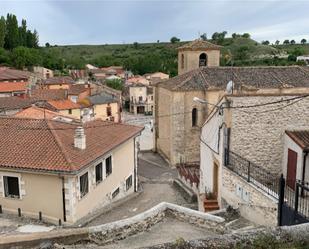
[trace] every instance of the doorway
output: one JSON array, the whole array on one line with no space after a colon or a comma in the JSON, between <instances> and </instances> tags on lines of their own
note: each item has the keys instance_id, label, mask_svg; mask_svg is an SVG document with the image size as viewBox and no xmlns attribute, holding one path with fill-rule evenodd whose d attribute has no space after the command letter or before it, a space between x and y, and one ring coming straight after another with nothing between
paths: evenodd
<instances>
[{"instance_id":1,"label":"doorway","mask_svg":"<svg viewBox=\"0 0 309 249\"><path fill-rule=\"evenodd\" d=\"M286 183L291 189L295 190L296 177L297 159L297 153L294 151L290 149L288 149L288 157L287 174L287 183Z\"/></svg>"},{"instance_id":2,"label":"doorway","mask_svg":"<svg viewBox=\"0 0 309 249\"><path fill-rule=\"evenodd\" d=\"M215 162L214 161L213 170L213 193L216 199L218 197L219 185L218 180L219 182L219 167L217 163Z\"/></svg>"}]
</instances>

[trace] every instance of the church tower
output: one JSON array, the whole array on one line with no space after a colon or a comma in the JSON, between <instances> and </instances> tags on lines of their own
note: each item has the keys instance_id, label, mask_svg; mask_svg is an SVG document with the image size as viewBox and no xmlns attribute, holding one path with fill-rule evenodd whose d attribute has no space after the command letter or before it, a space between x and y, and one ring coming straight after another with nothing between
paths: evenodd
<instances>
[{"instance_id":1,"label":"church tower","mask_svg":"<svg viewBox=\"0 0 309 249\"><path fill-rule=\"evenodd\" d=\"M221 46L216 45L206 41L199 39L193 41L178 48L178 75L182 74L197 68L205 66L220 66L220 50Z\"/></svg>"}]
</instances>

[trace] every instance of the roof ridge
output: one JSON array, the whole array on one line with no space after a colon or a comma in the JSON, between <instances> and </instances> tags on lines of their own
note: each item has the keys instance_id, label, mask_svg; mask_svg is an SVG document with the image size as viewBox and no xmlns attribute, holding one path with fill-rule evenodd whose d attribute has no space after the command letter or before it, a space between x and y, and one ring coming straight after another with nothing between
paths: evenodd
<instances>
[{"instance_id":1,"label":"roof ridge","mask_svg":"<svg viewBox=\"0 0 309 249\"><path fill-rule=\"evenodd\" d=\"M65 159L70 167L70 170L72 170L74 169L72 160L70 158L67 154L66 150L63 147L60 139L57 134L54 130L54 126L53 126L51 121L49 120L44 120L46 123L53 137L57 144Z\"/></svg>"}]
</instances>

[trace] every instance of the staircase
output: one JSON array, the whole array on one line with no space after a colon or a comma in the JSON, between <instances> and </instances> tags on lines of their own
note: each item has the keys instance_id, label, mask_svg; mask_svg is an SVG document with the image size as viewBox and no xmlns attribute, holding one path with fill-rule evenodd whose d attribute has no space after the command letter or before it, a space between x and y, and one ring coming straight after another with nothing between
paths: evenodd
<instances>
[{"instance_id":1,"label":"staircase","mask_svg":"<svg viewBox=\"0 0 309 249\"><path fill-rule=\"evenodd\" d=\"M204 208L205 212L211 212L209 211L219 210L219 208L218 201L216 200L212 200L204 199Z\"/></svg>"}]
</instances>

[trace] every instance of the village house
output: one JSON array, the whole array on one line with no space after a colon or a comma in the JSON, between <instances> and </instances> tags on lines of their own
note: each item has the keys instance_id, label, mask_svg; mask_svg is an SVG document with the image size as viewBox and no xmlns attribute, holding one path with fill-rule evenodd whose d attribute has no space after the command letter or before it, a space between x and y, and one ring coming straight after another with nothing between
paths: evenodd
<instances>
[{"instance_id":1,"label":"village house","mask_svg":"<svg viewBox=\"0 0 309 249\"><path fill-rule=\"evenodd\" d=\"M41 215L43 220L55 223L61 221L65 224L73 224L97 208L101 208L132 193L137 190L137 155L136 142L142 129L138 127L110 122L95 121L84 124L74 122L42 119L8 118L0 118L0 126L7 128L0 130L0 136L4 142L0 144L1 155L0 160L0 198L1 206L4 211L16 214L19 208L22 215L37 218Z\"/></svg>"},{"instance_id":2,"label":"village house","mask_svg":"<svg viewBox=\"0 0 309 249\"><path fill-rule=\"evenodd\" d=\"M69 98L72 102L77 103L91 94L91 92L90 85L86 84L77 84L70 86L71 87L67 90L68 100Z\"/></svg>"},{"instance_id":3,"label":"village house","mask_svg":"<svg viewBox=\"0 0 309 249\"><path fill-rule=\"evenodd\" d=\"M50 105L52 111L56 111L64 115L71 115L78 119L83 119L83 110L82 112L83 107L79 104L72 101L68 99L64 99L66 100L51 100L47 101L48 105Z\"/></svg>"},{"instance_id":4,"label":"village house","mask_svg":"<svg viewBox=\"0 0 309 249\"><path fill-rule=\"evenodd\" d=\"M182 163L198 163L200 160L200 129L214 106L226 92L226 89L229 82L239 83L239 91L244 94L259 93L286 93L291 89L296 93L304 93L308 92L309 71L300 66L284 67L219 67L220 52L219 47L206 41L196 40L178 49L178 59L179 75L173 78L154 84L154 96L155 100L154 115L154 150L160 153L170 164L175 165ZM199 98L210 104L206 105L202 105L193 100Z\"/></svg>"},{"instance_id":5,"label":"village house","mask_svg":"<svg viewBox=\"0 0 309 249\"><path fill-rule=\"evenodd\" d=\"M26 93L27 95L28 87L28 82L0 82L0 97L7 97L14 96L25 97Z\"/></svg>"},{"instance_id":6,"label":"village house","mask_svg":"<svg viewBox=\"0 0 309 249\"><path fill-rule=\"evenodd\" d=\"M50 69L39 66L34 66L32 69L33 73L37 75L38 78L39 76L39 78L44 80L54 77L54 74L52 70Z\"/></svg>"},{"instance_id":7,"label":"village house","mask_svg":"<svg viewBox=\"0 0 309 249\"><path fill-rule=\"evenodd\" d=\"M68 91L65 89L34 89L30 91L29 92L27 97L32 100L30 101L37 102L52 100L64 100L68 98Z\"/></svg>"},{"instance_id":8,"label":"village house","mask_svg":"<svg viewBox=\"0 0 309 249\"><path fill-rule=\"evenodd\" d=\"M145 74L144 76L148 81L149 79L149 83L151 86L154 82L155 83L165 80L169 79L169 75L161 72L157 72L153 73Z\"/></svg>"},{"instance_id":9,"label":"village house","mask_svg":"<svg viewBox=\"0 0 309 249\"><path fill-rule=\"evenodd\" d=\"M115 122L120 122L121 120L121 104L118 98L115 96L106 92L101 92L101 93L90 96L86 98L87 104L84 102L82 102L91 108L91 113L93 114L93 118L97 119L98 118Z\"/></svg>"},{"instance_id":10,"label":"village house","mask_svg":"<svg viewBox=\"0 0 309 249\"><path fill-rule=\"evenodd\" d=\"M49 78L47 79L42 82L42 88L47 89L68 89L76 82L69 76L58 76L60 77L55 77Z\"/></svg>"},{"instance_id":11,"label":"village house","mask_svg":"<svg viewBox=\"0 0 309 249\"><path fill-rule=\"evenodd\" d=\"M15 69L6 67L0 67L0 82L27 82L29 83L29 87L31 86L35 86L38 80L38 79L35 74L32 73L28 71L20 70Z\"/></svg>"},{"instance_id":12,"label":"village house","mask_svg":"<svg viewBox=\"0 0 309 249\"><path fill-rule=\"evenodd\" d=\"M219 101L203 126L200 137L200 162L199 209L204 212L225 207L229 205L239 210L242 216L256 223L269 226L277 224L277 212L279 193L279 178L282 173L287 180L287 184L294 190L296 180L309 181L308 173L309 169L306 157L309 122L309 104L308 93L296 93L298 88L281 89L281 93L244 94L234 90L234 94L228 94ZM299 87L309 87L309 79L297 82ZM263 83L263 78L257 78L253 76L251 83ZM304 213L305 216L309 217L309 213ZM269 82L268 87L273 87Z\"/></svg>"},{"instance_id":13,"label":"village house","mask_svg":"<svg viewBox=\"0 0 309 249\"><path fill-rule=\"evenodd\" d=\"M145 114L152 115L154 102L153 92L153 88L139 83L140 84L133 84L129 86L129 90L130 108L130 112L134 113L135 114Z\"/></svg>"},{"instance_id":14,"label":"village house","mask_svg":"<svg viewBox=\"0 0 309 249\"><path fill-rule=\"evenodd\" d=\"M22 110L31 106L32 105L32 101L28 99L24 98L16 97L17 96L14 96L10 97L4 97L0 98L0 116L9 116L13 115Z\"/></svg>"}]
</instances>

